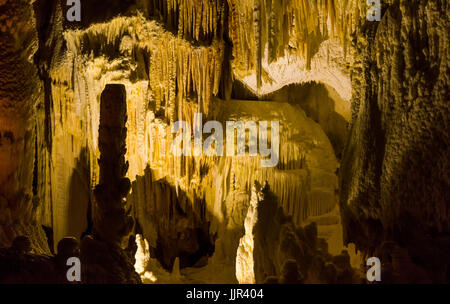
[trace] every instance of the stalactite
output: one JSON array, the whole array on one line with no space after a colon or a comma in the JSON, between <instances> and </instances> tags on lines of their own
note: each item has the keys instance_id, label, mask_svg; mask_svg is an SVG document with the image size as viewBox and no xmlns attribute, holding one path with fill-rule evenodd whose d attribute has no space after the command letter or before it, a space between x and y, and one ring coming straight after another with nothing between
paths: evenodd
<instances>
[{"instance_id":1,"label":"stalactite","mask_svg":"<svg viewBox=\"0 0 450 304\"><path fill-rule=\"evenodd\" d=\"M319 1L315 0L283 0L279 1L269 0L254 0L250 1L228 0L228 4L230 8L229 20L230 28L230 35L234 46L233 51L235 68L241 73L256 72L258 85L261 80L260 51L268 50L269 62L284 56L284 52L291 48L295 48L299 54L307 63L307 68L311 67L311 59L314 54L314 49L323 41L329 38L337 38L344 47L344 51L346 54L352 31L356 26L360 19L364 18L366 7L365 1L351 0L340 1L328 0ZM329 23L332 28L327 28Z\"/></svg>"},{"instance_id":2,"label":"stalactite","mask_svg":"<svg viewBox=\"0 0 450 304\"><path fill-rule=\"evenodd\" d=\"M277 103L278 113L285 113L283 117L286 122L287 115L291 116L288 124L282 124L280 132L280 153L278 166L271 168L261 168L261 157L242 156L238 157L183 157L174 157L170 152L173 137L169 126L156 119L148 122L149 128L148 133L152 134L146 146L149 153L149 164L155 179L170 177L194 201L197 195L205 197L208 210L212 212L215 218L222 218L221 212L223 203L232 192L239 191L250 192L253 181L257 180L261 182L268 181L286 213L292 216L295 224L300 225L309 217L328 213L336 204L335 192L337 185L337 178L335 174L337 163L330 143L319 125L308 119L303 112L282 103ZM255 103L249 101L241 102L231 100L222 106L228 109L234 109L231 116L219 114L220 119L227 120L236 115L245 121L244 113L254 113L249 118L255 119ZM266 115L275 104L261 101L257 103L259 110L258 120L270 120ZM208 175L202 175L199 168L207 168Z\"/></svg>"},{"instance_id":3,"label":"stalactite","mask_svg":"<svg viewBox=\"0 0 450 304\"><path fill-rule=\"evenodd\" d=\"M210 112L211 99L219 93L222 66L224 54L224 43L222 39L213 39L209 46L196 46L186 40L176 36L169 32L165 31L155 22L150 22L139 16L130 18L118 17L106 24L96 24L83 31L79 30L66 32L65 36L69 49L76 56L85 56L93 52L109 55L111 47L118 49L123 36L128 35L132 37L134 44L138 50L144 50L150 58L149 80L156 111L163 110L165 118L171 122L182 119L190 119L182 116L189 100L196 100L200 111L206 115ZM128 32L130 27L134 29L133 33Z\"/></svg>"},{"instance_id":4,"label":"stalactite","mask_svg":"<svg viewBox=\"0 0 450 304\"><path fill-rule=\"evenodd\" d=\"M262 12L260 0L254 0L253 17L253 24L255 39L255 54L256 68L257 86L258 90L261 86L262 60L262 43L261 30L262 32L261 16Z\"/></svg>"},{"instance_id":5,"label":"stalactite","mask_svg":"<svg viewBox=\"0 0 450 304\"><path fill-rule=\"evenodd\" d=\"M209 0L150 0L152 9L149 12L150 15L161 15L164 23L177 30L179 38L192 39L197 41L206 40L211 40L220 37L221 32L221 28L223 24L223 10L224 0L217 0L213 1Z\"/></svg>"},{"instance_id":6,"label":"stalactite","mask_svg":"<svg viewBox=\"0 0 450 304\"><path fill-rule=\"evenodd\" d=\"M211 47L193 47L188 43L182 40L174 38L175 39L161 39L157 41L157 45L151 49L150 82L151 89L156 92L155 97L155 101L158 107L162 104L167 104L166 111L166 115L172 122L178 119L191 119L188 117L178 115L183 113L185 108L190 99L196 99L199 111L207 115L210 113L210 105L212 96L217 95L219 91L221 69L223 57L224 46L223 42L215 41Z\"/></svg>"}]
</instances>

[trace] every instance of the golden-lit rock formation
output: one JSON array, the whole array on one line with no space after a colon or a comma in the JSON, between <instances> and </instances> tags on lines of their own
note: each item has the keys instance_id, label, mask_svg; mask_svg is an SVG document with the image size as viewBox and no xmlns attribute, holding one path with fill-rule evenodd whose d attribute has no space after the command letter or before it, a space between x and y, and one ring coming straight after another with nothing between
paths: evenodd
<instances>
[{"instance_id":1,"label":"golden-lit rock formation","mask_svg":"<svg viewBox=\"0 0 450 304\"><path fill-rule=\"evenodd\" d=\"M64 0L0 0L0 249L0 258L6 266L19 248L22 274L27 267L48 268L51 282L65 253L79 252L89 282L140 282L132 263L144 283L184 282L209 283L299 282L314 283L359 282L354 268L362 266L353 250L345 251L344 243L366 255L386 256L391 282L417 280L410 275L398 275L400 268L420 269L417 282L448 282L449 261L446 253L449 245L448 194L448 29L449 4L442 0L382 0L382 22L368 22L366 0L93 0L83 2L80 22L68 22ZM202 113L203 122L215 120L224 125L229 121L279 121L279 161L274 168L261 167L262 156L176 156L171 152L174 122L182 120L194 126L194 114ZM118 120L122 131L101 124L114 116L102 110L102 92L121 87L107 98L122 105ZM251 189L255 183L270 185L270 189ZM273 230L256 228L259 224L273 226ZM257 211L267 202L270 211ZM274 144L272 127L268 144ZM233 144L224 137L224 148ZM57 253L56 258L40 255ZM25 277L24 282L41 279ZM110 141L105 147L105 132Z\"/></svg>"},{"instance_id":2,"label":"golden-lit rock formation","mask_svg":"<svg viewBox=\"0 0 450 304\"><path fill-rule=\"evenodd\" d=\"M367 8L365 1L336 1L332 0L312 1L308 0L288 1L260 0L248 1L229 0L230 16L229 35L233 43L233 66L235 74L242 78L250 74L256 74L256 90L260 89L264 82L271 82L270 75L271 63L275 62L281 58L290 56L294 58L298 56L303 59L303 70L318 70L322 67L313 67L314 56L325 45L326 58L324 64L330 59L330 53L336 52L332 48L342 48L342 57L347 57L352 32L358 27L365 16ZM337 40L338 44L333 44L332 40ZM263 66L263 61L267 62L267 67Z\"/></svg>"}]
</instances>

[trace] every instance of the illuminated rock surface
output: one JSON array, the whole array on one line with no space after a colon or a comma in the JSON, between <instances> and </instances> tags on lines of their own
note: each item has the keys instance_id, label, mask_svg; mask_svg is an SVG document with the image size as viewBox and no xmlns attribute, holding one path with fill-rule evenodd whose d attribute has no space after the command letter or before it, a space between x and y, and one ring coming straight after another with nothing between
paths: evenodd
<instances>
[{"instance_id":1,"label":"illuminated rock surface","mask_svg":"<svg viewBox=\"0 0 450 304\"><path fill-rule=\"evenodd\" d=\"M1 282L64 282L60 261L69 253L78 254L84 264L85 282L107 283L161 283L226 283L249 282L314 283L359 282L362 256L380 256L387 282L449 282L449 176L448 37L449 3L443 0L383 1L382 22L368 22L366 1L260 0L92 0L82 4L82 22L68 22L65 17L67 7L57 0L0 0L0 249L0 265L23 265L0 273ZM173 137L170 130L176 120L184 120L193 125L194 113L203 113L203 121L280 121L280 160L275 168L261 168L261 157L174 156L170 150ZM117 88L108 98L123 106L114 116L102 110L102 92ZM267 181L270 189L252 189L255 182L262 185ZM115 115L120 131L109 128ZM36 276L25 276L28 268L40 274ZM269 232L258 225L271 225Z\"/></svg>"}]
</instances>

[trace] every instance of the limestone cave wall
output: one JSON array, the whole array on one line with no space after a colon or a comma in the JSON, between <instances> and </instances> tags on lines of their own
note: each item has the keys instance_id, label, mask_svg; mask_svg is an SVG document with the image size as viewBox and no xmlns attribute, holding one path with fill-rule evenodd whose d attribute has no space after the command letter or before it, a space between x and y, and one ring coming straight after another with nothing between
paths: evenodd
<instances>
[{"instance_id":1,"label":"limestone cave wall","mask_svg":"<svg viewBox=\"0 0 450 304\"><path fill-rule=\"evenodd\" d=\"M449 196L448 186L449 130L448 120L449 114L448 91L449 76L448 57L449 36L448 32L449 6L448 1L389 1L383 8L383 18L380 23L368 24L360 30L354 41L355 55L355 68L352 74L353 93L352 102L352 121L350 135L341 168L341 205L345 241L353 242L367 254L383 256L392 280L411 282L448 282L449 242L448 236Z\"/></svg>"}]
</instances>

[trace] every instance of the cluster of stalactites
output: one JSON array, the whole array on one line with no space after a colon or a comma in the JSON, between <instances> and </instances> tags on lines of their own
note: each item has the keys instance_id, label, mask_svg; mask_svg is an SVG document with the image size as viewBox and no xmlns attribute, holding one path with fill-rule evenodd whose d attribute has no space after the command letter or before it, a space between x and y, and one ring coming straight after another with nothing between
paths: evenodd
<instances>
[{"instance_id":1,"label":"cluster of stalactites","mask_svg":"<svg viewBox=\"0 0 450 304\"><path fill-rule=\"evenodd\" d=\"M310 68L312 56L321 42L329 38L338 38L346 53L351 35L364 17L366 6L365 1L355 0L252 0L245 1L238 0L228 0L229 8L229 34L233 44L233 54L235 58L235 68L245 73L256 71L258 88L261 84L262 62L266 48L269 63L284 55L286 50L295 49L306 61L306 67Z\"/></svg>"},{"instance_id":2,"label":"cluster of stalactites","mask_svg":"<svg viewBox=\"0 0 450 304\"><path fill-rule=\"evenodd\" d=\"M219 88L224 49L223 42L215 40L211 46L207 47L194 47L183 39L174 38L170 39L158 39L157 44L150 53L150 74L151 99L155 103L157 112L164 105L165 118L172 122L189 117L186 113L190 113L189 109L193 107L187 103L194 103L197 107L198 111L208 116L210 111L210 105L213 96L218 94Z\"/></svg>"},{"instance_id":3,"label":"cluster of stalactites","mask_svg":"<svg viewBox=\"0 0 450 304\"><path fill-rule=\"evenodd\" d=\"M130 49L134 54L141 53L148 58L145 62L149 62L148 71L150 87L150 102L155 105L156 111L163 110L165 118L171 122L186 118L186 111L193 106L186 104L191 102L196 105L199 111L208 116L212 97L218 95L219 89L221 72L224 55L224 40L214 38L208 46L198 46L163 29L159 23L147 20L141 16L133 17L118 17L107 23L93 25L85 31L69 31L64 34L69 48L73 54L82 56L120 54L120 47L126 37L132 44Z\"/></svg>"},{"instance_id":4,"label":"cluster of stalactites","mask_svg":"<svg viewBox=\"0 0 450 304\"><path fill-rule=\"evenodd\" d=\"M168 26L177 30L179 37L187 39L193 39L197 41L202 41L216 37L220 37L222 33L225 2L224 0L151 0L147 3L150 14L155 15L163 19L164 23Z\"/></svg>"}]
</instances>

